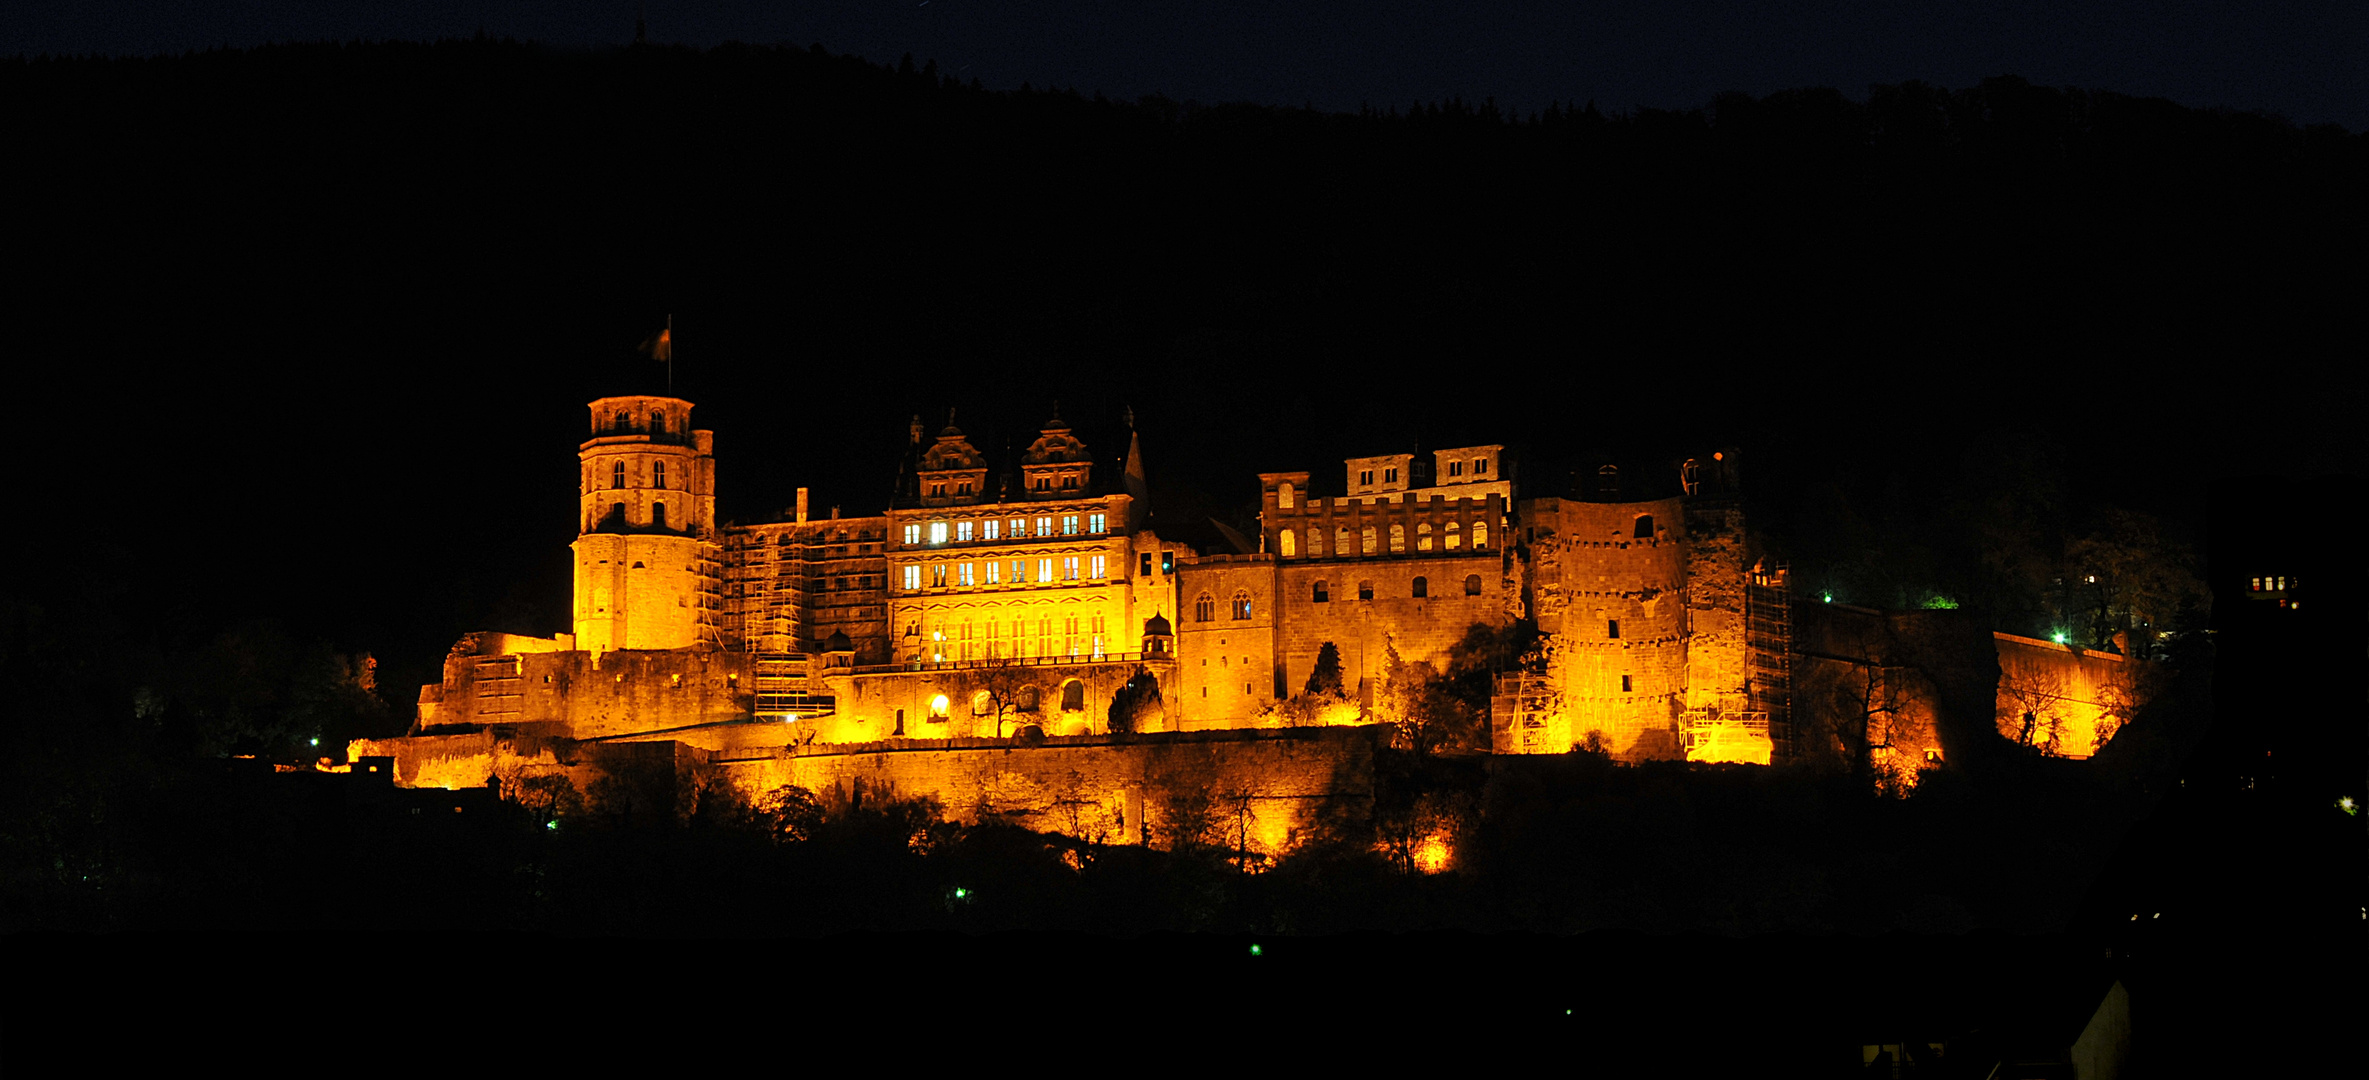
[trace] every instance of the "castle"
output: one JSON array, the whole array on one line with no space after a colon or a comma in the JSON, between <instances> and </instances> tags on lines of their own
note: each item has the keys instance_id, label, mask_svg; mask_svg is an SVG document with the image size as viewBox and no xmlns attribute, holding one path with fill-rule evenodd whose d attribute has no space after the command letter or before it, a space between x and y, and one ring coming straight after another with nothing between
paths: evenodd
<instances>
[{"instance_id":1,"label":"castle","mask_svg":"<svg viewBox=\"0 0 2369 1080\"><path fill-rule=\"evenodd\" d=\"M1117 461L1103 461L1058 417L1002 468L951 424L932 436L914 419L892 504L873 516L810 515L805 490L777 522L718 525L713 433L693 428L688 400L628 395L594 400L580 461L570 632L550 638L474 633L455 645L406 738L356 742L354 756L392 758L400 783L472 787L557 770L582 780L615 762L659 756L725 770L743 791L869 783L929 794L960 811L1066 815L1063 830L1111 839L1144 838L1146 791L1224 779L1242 800L1266 800L1260 844L1284 847L1310 807L1353 796L1355 774L1391 736L1375 696L1393 664L1442 666L1467 635L1530 620L1540 644L1496 679L1487 750L1505 756L1598 748L1622 760L1783 761L1802 741L1791 728L1795 629L1785 568L1764 556L1746 526L1732 449L1675 463L1668 497L1633 500L1614 466L1597 471L1582 498L1521 493L1501 445L1347 459L1339 494L1318 495L1309 472L1261 472L1257 536L1225 529L1222 552L1165 537L1152 525L1137 436Z\"/></svg>"}]
</instances>

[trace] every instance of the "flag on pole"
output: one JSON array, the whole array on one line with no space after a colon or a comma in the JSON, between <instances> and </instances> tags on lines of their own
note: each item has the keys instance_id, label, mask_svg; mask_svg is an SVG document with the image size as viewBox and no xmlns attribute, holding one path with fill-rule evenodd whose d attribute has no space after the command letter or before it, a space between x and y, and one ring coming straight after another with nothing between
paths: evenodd
<instances>
[{"instance_id":1,"label":"flag on pole","mask_svg":"<svg viewBox=\"0 0 2369 1080\"><path fill-rule=\"evenodd\" d=\"M642 343L639 350L643 354L659 361L671 361L671 325Z\"/></svg>"}]
</instances>

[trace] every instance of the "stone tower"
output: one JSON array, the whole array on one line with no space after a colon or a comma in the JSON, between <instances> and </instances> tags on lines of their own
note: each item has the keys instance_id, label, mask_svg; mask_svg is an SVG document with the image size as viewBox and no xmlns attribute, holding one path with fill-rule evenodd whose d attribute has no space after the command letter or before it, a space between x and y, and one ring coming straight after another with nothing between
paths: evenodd
<instances>
[{"instance_id":1,"label":"stone tower","mask_svg":"<svg viewBox=\"0 0 2369 1080\"><path fill-rule=\"evenodd\" d=\"M674 649L715 642L720 558L715 519L712 432L690 428L691 403L669 396L606 397L590 403L591 437L581 444L579 534L574 544L573 620L578 648L598 653L619 649Z\"/></svg>"}]
</instances>

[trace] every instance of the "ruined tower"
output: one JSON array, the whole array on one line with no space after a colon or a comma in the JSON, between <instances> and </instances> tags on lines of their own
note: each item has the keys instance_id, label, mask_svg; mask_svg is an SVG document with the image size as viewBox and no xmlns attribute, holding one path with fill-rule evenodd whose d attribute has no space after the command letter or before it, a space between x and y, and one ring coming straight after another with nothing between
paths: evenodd
<instances>
[{"instance_id":1,"label":"ruined tower","mask_svg":"<svg viewBox=\"0 0 2369 1080\"><path fill-rule=\"evenodd\" d=\"M580 445L579 535L574 544L573 623L579 648L597 653L620 649L675 649L715 641L720 552L715 521L712 432L690 428L691 403L671 397L607 397L590 403L591 437Z\"/></svg>"}]
</instances>

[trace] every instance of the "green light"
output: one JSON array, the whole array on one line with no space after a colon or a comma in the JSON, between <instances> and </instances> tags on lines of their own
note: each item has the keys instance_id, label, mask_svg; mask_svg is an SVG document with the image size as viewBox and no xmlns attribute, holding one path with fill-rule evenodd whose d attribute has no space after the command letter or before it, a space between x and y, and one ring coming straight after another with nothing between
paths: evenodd
<instances>
[{"instance_id":1,"label":"green light","mask_svg":"<svg viewBox=\"0 0 2369 1080\"><path fill-rule=\"evenodd\" d=\"M309 744L315 748L319 745L319 737L314 737L309 740Z\"/></svg>"},{"instance_id":2,"label":"green light","mask_svg":"<svg viewBox=\"0 0 2369 1080\"><path fill-rule=\"evenodd\" d=\"M547 821L545 828L548 830L556 830L558 826L557 820Z\"/></svg>"},{"instance_id":3,"label":"green light","mask_svg":"<svg viewBox=\"0 0 2369 1080\"><path fill-rule=\"evenodd\" d=\"M2348 815L2357 815L2358 809L2354 799L2348 796L2337 799L2336 806Z\"/></svg>"},{"instance_id":4,"label":"green light","mask_svg":"<svg viewBox=\"0 0 2369 1080\"><path fill-rule=\"evenodd\" d=\"M1250 955L1254 956L1258 956L1263 954L1262 946L1253 943L1249 948Z\"/></svg>"},{"instance_id":5,"label":"green light","mask_svg":"<svg viewBox=\"0 0 2369 1080\"><path fill-rule=\"evenodd\" d=\"M1828 603L1832 602L1833 598L1831 593L1822 594L1822 601Z\"/></svg>"},{"instance_id":6,"label":"green light","mask_svg":"<svg viewBox=\"0 0 2369 1080\"><path fill-rule=\"evenodd\" d=\"M2068 642L2068 635L2062 631L2057 631L2052 634L2052 639L2055 643L2064 644Z\"/></svg>"},{"instance_id":7,"label":"green light","mask_svg":"<svg viewBox=\"0 0 2369 1080\"><path fill-rule=\"evenodd\" d=\"M954 897L958 900L968 899L969 892L966 888L957 887L954 891Z\"/></svg>"}]
</instances>

